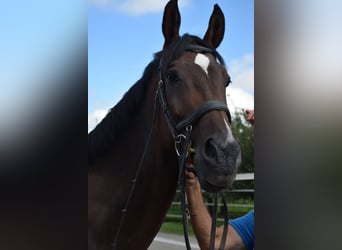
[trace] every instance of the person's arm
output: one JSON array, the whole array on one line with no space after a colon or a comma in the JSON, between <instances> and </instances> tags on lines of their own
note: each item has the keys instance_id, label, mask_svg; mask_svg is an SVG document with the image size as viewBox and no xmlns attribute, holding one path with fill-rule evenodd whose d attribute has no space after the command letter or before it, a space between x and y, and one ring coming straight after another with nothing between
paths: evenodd
<instances>
[{"instance_id":1,"label":"person's arm","mask_svg":"<svg viewBox=\"0 0 342 250\"><path fill-rule=\"evenodd\" d=\"M197 177L191 172L187 172L187 177L186 190L192 226L193 229L200 247L203 250L209 249L211 229L211 217L207 209L203 200L201 191L200 184ZM231 225L228 225L228 230L226 244L225 249L230 250L242 250L246 249L244 243L239 235ZM220 244L223 232L223 226L221 226L216 229L215 242L215 249L218 249Z\"/></svg>"}]
</instances>

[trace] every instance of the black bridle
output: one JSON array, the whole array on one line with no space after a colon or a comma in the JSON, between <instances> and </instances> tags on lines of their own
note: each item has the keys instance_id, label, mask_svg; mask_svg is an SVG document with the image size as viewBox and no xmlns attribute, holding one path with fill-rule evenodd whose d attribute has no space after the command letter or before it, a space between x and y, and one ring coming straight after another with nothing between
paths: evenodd
<instances>
[{"instance_id":1,"label":"black bridle","mask_svg":"<svg viewBox=\"0 0 342 250\"><path fill-rule=\"evenodd\" d=\"M164 82L160 79L158 86L157 94L159 98L159 101L170 131L175 143L175 147L178 158L178 170L179 168L178 185L180 190L180 194L182 215L183 229L186 247L189 250L191 249L188 235L187 220L187 210L188 208L186 200L185 187L185 170L187 169L196 174L195 169L189 169L185 165L185 161L189 153L191 141L190 137L193 125L205 114L211 111L216 110L225 111L230 121L230 113L225 103L217 100L209 101L202 105L187 118L177 123L173 119L167 104L165 94L165 87ZM216 210L217 212L218 193L215 194L214 208L214 212L212 216L212 223L209 249L213 250L215 245L216 221L217 217ZM227 207L224 195L220 193L221 198L224 205L225 215L225 220L223 233L219 250L220 249L224 249L226 239L228 222Z\"/></svg>"},{"instance_id":2,"label":"black bridle","mask_svg":"<svg viewBox=\"0 0 342 250\"><path fill-rule=\"evenodd\" d=\"M178 171L179 169L178 182L180 192L183 228L186 247L189 250L191 249L188 235L187 220L187 206L185 190L185 169L186 171L185 161L189 153L191 141L190 136L191 136L192 128L201 118L205 114L214 110L225 111L230 122L231 120L231 116L227 104L221 101L212 100L205 103L198 108L187 118L177 123L174 119L167 104L165 90L165 84L163 80L162 67L162 59L160 59L159 74L160 76L154 102L154 108L152 125L148 136L142 156L139 163L137 171L133 179L130 191L124 207L122 210L122 214L116 235L112 244L113 250L116 250L117 244L128 207L135 189L137 178L139 177L147 151L149 147L154 128L158 114L158 110L157 103L159 102L170 132L175 143L175 148L178 158ZM218 200L218 193L215 194L214 211L212 218L210 244L209 249L213 250L215 243L216 221L217 217L216 213ZM223 233L219 249L224 249L228 228L228 211L225 199L223 193L219 193L223 202L225 213ZM191 45L185 50L196 52L212 53L216 56L217 53L214 54L212 49L203 46L195 45ZM196 174L195 169L190 169L188 170Z\"/></svg>"}]
</instances>

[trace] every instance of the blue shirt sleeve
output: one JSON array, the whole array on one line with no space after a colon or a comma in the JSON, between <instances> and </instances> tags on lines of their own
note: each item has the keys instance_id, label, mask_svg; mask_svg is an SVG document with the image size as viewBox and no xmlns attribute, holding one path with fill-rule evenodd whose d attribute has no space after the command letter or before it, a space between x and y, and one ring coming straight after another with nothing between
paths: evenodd
<instances>
[{"instance_id":1,"label":"blue shirt sleeve","mask_svg":"<svg viewBox=\"0 0 342 250\"><path fill-rule=\"evenodd\" d=\"M229 223L236 231L239 234L248 250L253 250L254 246L254 210L252 210L243 216L229 221Z\"/></svg>"}]
</instances>

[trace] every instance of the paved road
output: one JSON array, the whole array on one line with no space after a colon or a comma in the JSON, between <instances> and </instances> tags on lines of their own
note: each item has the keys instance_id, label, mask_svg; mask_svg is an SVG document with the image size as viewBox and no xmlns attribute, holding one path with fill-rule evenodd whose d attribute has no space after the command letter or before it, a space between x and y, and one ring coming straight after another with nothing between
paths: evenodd
<instances>
[{"instance_id":1,"label":"paved road","mask_svg":"<svg viewBox=\"0 0 342 250\"><path fill-rule=\"evenodd\" d=\"M167 234L163 233L158 233L154 240L148 249L149 250L182 250L186 249L185 244L184 236L180 235ZM200 249L195 238L194 237L190 237L191 248L194 249Z\"/></svg>"}]
</instances>

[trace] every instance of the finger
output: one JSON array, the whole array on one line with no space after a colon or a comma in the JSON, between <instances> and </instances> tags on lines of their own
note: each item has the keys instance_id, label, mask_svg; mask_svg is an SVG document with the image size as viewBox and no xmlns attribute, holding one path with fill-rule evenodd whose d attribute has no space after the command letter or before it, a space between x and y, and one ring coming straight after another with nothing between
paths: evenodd
<instances>
[{"instance_id":1,"label":"finger","mask_svg":"<svg viewBox=\"0 0 342 250\"><path fill-rule=\"evenodd\" d=\"M185 174L187 179L195 179L196 177L194 173L187 170L185 170Z\"/></svg>"}]
</instances>

